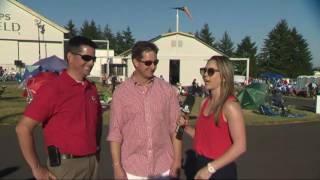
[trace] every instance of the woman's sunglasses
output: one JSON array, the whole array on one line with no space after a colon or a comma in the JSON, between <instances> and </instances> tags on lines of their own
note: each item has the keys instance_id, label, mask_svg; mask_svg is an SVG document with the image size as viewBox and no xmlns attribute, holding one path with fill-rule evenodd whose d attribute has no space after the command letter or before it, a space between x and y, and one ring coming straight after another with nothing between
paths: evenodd
<instances>
[{"instance_id":1,"label":"woman's sunglasses","mask_svg":"<svg viewBox=\"0 0 320 180\"><path fill-rule=\"evenodd\" d=\"M79 55L84 61L88 62L92 60L95 62L96 61L96 57L94 56L87 55L83 55L75 53L71 53L77 55Z\"/></svg>"},{"instance_id":2,"label":"woman's sunglasses","mask_svg":"<svg viewBox=\"0 0 320 180\"><path fill-rule=\"evenodd\" d=\"M210 68L200 68L200 73L203 77L204 76L206 72L208 76L211 77L213 75L214 75L215 72L219 72L219 70L218 69Z\"/></svg>"},{"instance_id":3,"label":"woman's sunglasses","mask_svg":"<svg viewBox=\"0 0 320 180\"><path fill-rule=\"evenodd\" d=\"M159 60L157 59L153 61L149 60L146 61L138 60L143 63L147 66L151 66L153 64L156 66L159 62Z\"/></svg>"}]
</instances>

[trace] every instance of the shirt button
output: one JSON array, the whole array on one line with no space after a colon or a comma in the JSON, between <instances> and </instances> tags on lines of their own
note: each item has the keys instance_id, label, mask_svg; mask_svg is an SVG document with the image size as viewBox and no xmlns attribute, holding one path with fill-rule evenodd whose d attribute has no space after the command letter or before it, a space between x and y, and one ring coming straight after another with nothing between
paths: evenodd
<instances>
[{"instance_id":1,"label":"shirt button","mask_svg":"<svg viewBox=\"0 0 320 180\"><path fill-rule=\"evenodd\" d=\"M152 150L147 151L150 153L148 154L152 154Z\"/></svg>"}]
</instances>

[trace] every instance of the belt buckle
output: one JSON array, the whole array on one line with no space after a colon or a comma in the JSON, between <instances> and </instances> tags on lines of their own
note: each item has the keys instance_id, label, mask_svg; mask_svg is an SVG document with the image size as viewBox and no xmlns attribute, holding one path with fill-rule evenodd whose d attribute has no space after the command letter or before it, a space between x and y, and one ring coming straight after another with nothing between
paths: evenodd
<instances>
[{"instance_id":1,"label":"belt buckle","mask_svg":"<svg viewBox=\"0 0 320 180\"><path fill-rule=\"evenodd\" d=\"M72 159L75 157L71 154L61 154L61 159Z\"/></svg>"}]
</instances>

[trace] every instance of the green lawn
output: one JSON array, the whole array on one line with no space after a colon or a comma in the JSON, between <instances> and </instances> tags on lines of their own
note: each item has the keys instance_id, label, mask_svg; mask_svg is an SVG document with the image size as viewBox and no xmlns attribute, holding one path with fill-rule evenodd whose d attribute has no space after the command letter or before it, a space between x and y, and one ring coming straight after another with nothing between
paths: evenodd
<instances>
[{"instance_id":1,"label":"green lawn","mask_svg":"<svg viewBox=\"0 0 320 180\"><path fill-rule=\"evenodd\" d=\"M22 116L24 109L26 105L26 100L22 97L23 89L18 88L18 83L3 83L1 82L0 86L6 86L4 93L0 97L0 124L16 124ZM277 124L290 123L303 122L320 121L320 116L314 113L305 111L301 111L290 108L291 112L296 113L302 113L307 115L303 118L294 118L272 117L264 116L253 112L249 110L244 110L245 121L247 125L260 125ZM200 102L201 102L201 98L196 98L196 101L191 113L190 117L193 122L198 114ZM109 88L103 87L99 84L97 84L98 89L99 93L106 92L106 90L109 95ZM105 111L103 115L104 123L107 124L109 117L109 111Z\"/></svg>"}]
</instances>

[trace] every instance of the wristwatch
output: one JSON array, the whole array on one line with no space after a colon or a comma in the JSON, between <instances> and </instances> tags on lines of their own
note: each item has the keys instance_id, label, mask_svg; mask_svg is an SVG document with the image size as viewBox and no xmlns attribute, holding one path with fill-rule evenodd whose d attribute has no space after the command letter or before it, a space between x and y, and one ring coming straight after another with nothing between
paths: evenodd
<instances>
[{"instance_id":1,"label":"wristwatch","mask_svg":"<svg viewBox=\"0 0 320 180\"><path fill-rule=\"evenodd\" d=\"M211 165L213 164L209 163L207 164L207 168L210 174L211 173L212 174L216 172L216 169Z\"/></svg>"}]
</instances>

